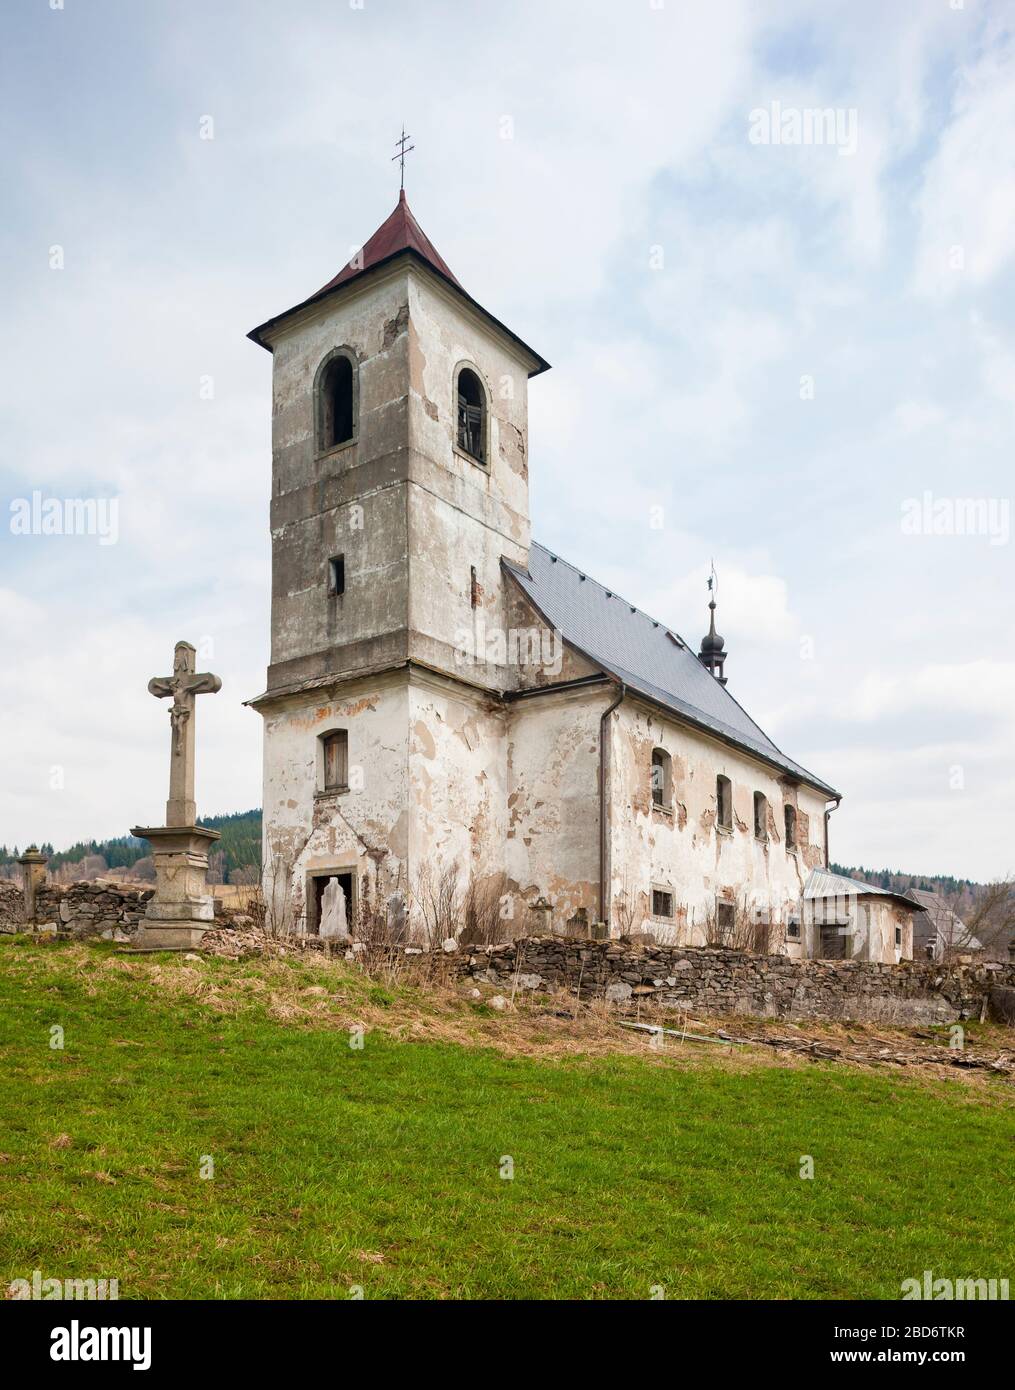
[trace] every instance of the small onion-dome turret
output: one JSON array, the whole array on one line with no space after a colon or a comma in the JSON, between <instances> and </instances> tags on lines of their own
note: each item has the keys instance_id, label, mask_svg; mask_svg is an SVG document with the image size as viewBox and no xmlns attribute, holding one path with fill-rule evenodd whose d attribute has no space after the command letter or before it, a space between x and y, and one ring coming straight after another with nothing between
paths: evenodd
<instances>
[{"instance_id":1,"label":"small onion-dome turret","mask_svg":"<svg viewBox=\"0 0 1015 1390\"><path fill-rule=\"evenodd\" d=\"M710 617L710 631L702 638L699 659L702 663L719 682L725 686L724 664L727 654L724 649L724 639L715 631L715 617L716 603L713 596L709 601Z\"/></svg>"}]
</instances>

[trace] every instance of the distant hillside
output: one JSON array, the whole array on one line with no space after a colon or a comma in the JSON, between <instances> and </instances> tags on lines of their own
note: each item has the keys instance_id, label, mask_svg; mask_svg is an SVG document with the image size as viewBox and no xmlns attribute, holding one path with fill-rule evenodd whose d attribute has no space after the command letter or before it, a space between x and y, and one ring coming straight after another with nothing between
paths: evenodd
<instances>
[{"instance_id":1,"label":"distant hillside","mask_svg":"<svg viewBox=\"0 0 1015 1390\"><path fill-rule=\"evenodd\" d=\"M905 893L912 888L940 893L952 909L961 917L968 915L985 892L987 885L972 880L958 879L950 875L934 876L912 874L886 869L866 869L862 867L847 867L832 863L830 867L832 872L844 875L894 892Z\"/></svg>"},{"instance_id":2,"label":"distant hillside","mask_svg":"<svg viewBox=\"0 0 1015 1390\"><path fill-rule=\"evenodd\" d=\"M149 881L155 876L147 842L131 835L100 841L79 842L65 850L55 851L50 843L39 847L47 855L50 875L58 881L65 882L80 878L92 879L106 874ZM199 824L220 832L221 838L210 856L210 881L241 883L255 881L260 860L262 810L258 809L218 816L199 817ZM14 877L16 871L16 862L22 850L16 846L10 849L4 844L0 849L0 876Z\"/></svg>"}]
</instances>

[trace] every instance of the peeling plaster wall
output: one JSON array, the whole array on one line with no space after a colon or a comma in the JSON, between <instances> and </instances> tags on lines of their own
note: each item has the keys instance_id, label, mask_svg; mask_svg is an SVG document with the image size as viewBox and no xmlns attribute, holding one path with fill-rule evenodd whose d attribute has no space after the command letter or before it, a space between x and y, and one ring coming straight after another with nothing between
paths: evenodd
<instances>
[{"instance_id":1,"label":"peeling plaster wall","mask_svg":"<svg viewBox=\"0 0 1015 1390\"><path fill-rule=\"evenodd\" d=\"M501 557L525 564L530 540L527 452L527 373L532 364L516 345L466 308L458 297L426 276L412 274L409 287L410 489L408 518L411 583L409 595L410 656L416 660L452 673L460 670L462 648L478 659L469 661L468 678L496 689L510 688L518 680L496 648L496 637L508 628ZM457 448L457 368L469 365L484 381L487 404L486 467ZM472 606L471 567L476 569L478 605Z\"/></svg>"},{"instance_id":2,"label":"peeling plaster wall","mask_svg":"<svg viewBox=\"0 0 1015 1390\"><path fill-rule=\"evenodd\" d=\"M627 902L632 910L631 928L659 932L679 926L682 944L703 945L705 912L713 911L716 898L739 903L744 896L770 905L784 921L787 908L797 905L810 869L824 864L824 798L804 786L793 787L772 769L700 733L681 726L629 699L612 715L609 785L612 804L610 879L614 930ZM662 747L672 759L672 805L669 811L653 806L651 796L651 754L654 747ZM716 829L716 777L722 773L732 784L733 830L726 833ZM676 921L651 917L651 886L673 893ZM768 797L768 840L763 844L754 836L753 797L756 790ZM783 804L788 802L797 808L798 853L787 852L784 842Z\"/></svg>"},{"instance_id":3,"label":"peeling plaster wall","mask_svg":"<svg viewBox=\"0 0 1015 1390\"><path fill-rule=\"evenodd\" d=\"M273 342L272 656L269 689L337 672L348 672L406 657L408 613L408 567L407 490L409 430L408 270L372 278L334 303L299 316ZM337 347L350 348L358 360L358 416L355 440L318 456L315 429L315 383L321 362ZM329 556L345 555L346 594L337 600L328 596L326 567Z\"/></svg>"},{"instance_id":4,"label":"peeling plaster wall","mask_svg":"<svg viewBox=\"0 0 1015 1390\"><path fill-rule=\"evenodd\" d=\"M871 961L894 962L913 958L913 914L893 902L879 902L875 900L871 904L871 912L869 921L870 944L866 958ZM901 943L896 947L896 928L901 932Z\"/></svg>"},{"instance_id":5,"label":"peeling plaster wall","mask_svg":"<svg viewBox=\"0 0 1015 1390\"><path fill-rule=\"evenodd\" d=\"M478 886L502 871L506 823L506 751L504 710L479 692L415 671L409 689L409 849L410 881L414 887L421 872L438 874L445 865L458 864L463 889L470 881Z\"/></svg>"},{"instance_id":6,"label":"peeling plaster wall","mask_svg":"<svg viewBox=\"0 0 1015 1390\"><path fill-rule=\"evenodd\" d=\"M409 840L408 754L409 690L404 671L370 684L361 682L338 693L293 697L265 716L264 767L264 863L269 868L275 855L295 867L294 881L305 890L307 874L329 870L353 870L386 900L407 870ZM322 795L318 790L318 738L335 727L349 730L349 791Z\"/></svg>"},{"instance_id":7,"label":"peeling plaster wall","mask_svg":"<svg viewBox=\"0 0 1015 1390\"><path fill-rule=\"evenodd\" d=\"M821 933L822 921L834 925L838 934L845 938L845 959L892 964L913 959L913 914L899 903L874 896L857 895L833 899L820 899L806 902L801 929L807 955L819 958L822 954ZM896 945L896 928L901 932L900 944Z\"/></svg>"},{"instance_id":8,"label":"peeling plaster wall","mask_svg":"<svg viewBox=\"0 0 1015 1390\"><path fill-rule=\"evenodd\" d=\"M569 918L584 908L589 925L597 919L599 882L599 825L598 756L600 716L612 696L612 686L606 695L602 689L542 696L511 705L508 749L506 871L528 902L544 894L553 905L552 926L563 931Z\"/></svg>"},{"instance_id":9,"label":"peeling plaster wall","mask_svg":"<svg viewBox=\"0 0 1015 1390\"><path fill-rule=\"evenodd\" d=\"M528 554L527 373L536 364L521 347L429 274L404 261L293 317L273 338L272 660L267 687L276 690L328 675L352 673L410 658L454 674L462 668L461 648L480 658L469 662L469 679L498 690L518 683L518 675L485 639L507 629L501 557L524 563ZM354 441L318 455L314 391L321 364L337 347L351 350L359 364L357 424ZM457 448L456 370L465 363L481 376L487 392L487 465L482 467ZM338 553L345 558L346 593L338 598L328 595L327 560Z\"/></svg>"}]
</instances>

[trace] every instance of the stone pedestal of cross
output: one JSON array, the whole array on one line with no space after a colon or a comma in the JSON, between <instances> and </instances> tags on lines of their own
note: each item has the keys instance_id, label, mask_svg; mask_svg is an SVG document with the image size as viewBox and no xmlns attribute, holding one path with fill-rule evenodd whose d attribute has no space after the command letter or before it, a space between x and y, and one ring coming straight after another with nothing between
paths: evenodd
<instances>
[{"instance_id":1,"label":"stone pedestal of cross","mask_svg":"<svg viewBox=\"0 0 1015 1390\"><path fill-rule=\"evenodd\" d=\"M196 825L195 780L195 703L197 694L217 692L221 687L220 677L195 671L196 650L190 643L177 642L172 676L152 678L147 689L158 698L173 697L169 712L171 724L170 778L165 827L134 828L131 833L151 842L157 885L140 926L137 948L144 950L187 949L198 945L214 918L214 900L207 890L208 850L220 833Z\"/></svg>"}]
</instances>

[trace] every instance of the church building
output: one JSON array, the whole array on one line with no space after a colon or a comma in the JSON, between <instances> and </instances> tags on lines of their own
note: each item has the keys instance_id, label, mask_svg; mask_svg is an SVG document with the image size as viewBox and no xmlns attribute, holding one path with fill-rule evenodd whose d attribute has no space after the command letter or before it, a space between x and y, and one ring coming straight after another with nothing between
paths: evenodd
<instances>
[{"instance_id":1,"label":"church building","mask_svg":"<svg viewBox=\"0 0 1015 1390\"><path fill-rule=\"evenodd\" d=\"M731 942L804 955L823 954L808 880L828 867L828 816L840 794L776 747L727 689L725 646L712 621L698 652L677 633L531 539L527 402L530 381L549 368L542 356L470 296L420 228L402 192L397 207L352 260L325 287L248 335L273 356L273 424L271 657L265 692L250 702L264 719L264 863L276 880L297 886L305 931L319 930L324 887L337 878L348 902L351 928L379 915L422 935L440 885L473 902L494 891L509 935L537 929L616 936L642 931L685 944ZM903 941L870 957L897 960L906 953ZM848 938L843 953L867 956L870 944Z\"/></svg>"}]
</instances>

